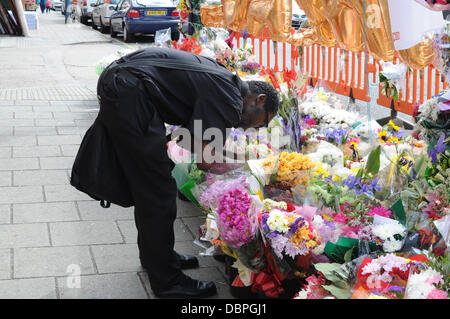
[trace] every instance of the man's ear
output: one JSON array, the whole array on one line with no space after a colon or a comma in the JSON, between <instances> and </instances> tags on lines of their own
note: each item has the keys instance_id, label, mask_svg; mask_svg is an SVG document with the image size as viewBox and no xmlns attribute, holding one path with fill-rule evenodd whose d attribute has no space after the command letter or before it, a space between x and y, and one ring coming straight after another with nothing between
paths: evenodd
<instances>
[{"instance_id":1,"label":"man's ear","mask_svg":"<svg viewBox=\"0 0 450 319\"><path fill-rule=\"evenodd\" d=\"M259 107L263 107L266 101L267 96L264 94L259 94L256 99L256 105Z\"/></svg>"}]
</instances>

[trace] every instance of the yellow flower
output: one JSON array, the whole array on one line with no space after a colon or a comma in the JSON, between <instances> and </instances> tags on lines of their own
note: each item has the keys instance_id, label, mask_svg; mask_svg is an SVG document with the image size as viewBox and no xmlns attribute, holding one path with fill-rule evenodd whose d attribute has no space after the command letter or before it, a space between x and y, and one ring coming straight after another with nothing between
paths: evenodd
<instances>
[{"instance_id":1,"label":"yellow flower","mask_svg":"<svg viewBox=\"0 0 450 319\"><path fill-rule=\"evenodd\" d=\"M391 126L395 131L399 131L400 129L400 127L396 126L391 119L389 122L389 126Z\"/></svg>"},{"instance_id":2,"label":"yellow flower","mask_svg":"<svg viewBox=\"0 0 450 319\"><path fill-rule=\"evenodd\" d=\"M386 143L388 139L387 136L387 131L381 130L381 131L376 134L378 134L380 143Z\"/></svg>"},{"instance_id":3,"label":"yellow flower","mask_svg":"<svg viewBox=\"0 0 450 319\"><path fill-rule=\"evenodd\" d=\"M399 139L395 136L391 136L393 137L389 138L387 142L391 143L395 143L399 144L400 143Z\"/></svg>"}]
</instances>

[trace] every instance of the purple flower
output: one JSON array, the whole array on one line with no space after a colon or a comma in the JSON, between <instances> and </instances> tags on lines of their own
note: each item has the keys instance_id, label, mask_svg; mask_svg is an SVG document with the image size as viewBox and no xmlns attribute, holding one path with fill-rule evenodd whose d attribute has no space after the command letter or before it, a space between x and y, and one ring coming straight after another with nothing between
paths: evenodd
<instances>
[{"instance_id":1,"label":"purple flower","mask_svg":"<svg viewBox=\"0 0 450 319\"><path fill-rule=\"evenodd\" d=\"M445 135L445 133L442 133L436 145L436 151L440 153L446 152L445 151L446 147L444 143Z\"/></svg>"},{"instance_id":2,"label":"purple flower","mask_svg":"<svg viewBox=\"0 0 450 319\"><path fill-rule=\"evenodd\" d=\"M397 292L405 290L405 288L400 286L396 286L394 285L392 286L391 286L387 289L390 291Z\"/></svg>"},{"instance_id":3,"label":"purple flower","mask_svg":"<svg viewBox=\"0 0 450 319\"><path fill-rule=\"evenodd\" d=\"M250 35L246 29L241 32L240 33L244 40L245 41Z\"/></svg>"},{"instance_id":4,"label":"purple flower","mask_svg":"<svg viewBox=\"0 0 450 319\"><path fill-rule=\"evenodd\" d=\"M430 149L429 154L429 156L432 160L432 164L435 164L437 161L437 151L434 149Z\"/></svg>"}]
</instances>

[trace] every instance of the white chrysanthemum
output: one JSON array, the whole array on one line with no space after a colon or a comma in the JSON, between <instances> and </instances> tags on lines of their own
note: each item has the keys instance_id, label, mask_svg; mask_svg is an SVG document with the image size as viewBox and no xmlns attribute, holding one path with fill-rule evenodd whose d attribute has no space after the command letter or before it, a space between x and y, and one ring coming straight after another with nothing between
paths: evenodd
<instances>
[{"instance_id":1,"label":"white chrysanthemum","mask_svg":"<svg viewBox=\"0 0 450 319\"><path fill-rule=\"evenodd\" d=\"M287 205L286 202L281 201L279 202L269 199L264 199L263 202L261 210L267 212L271 210L271 209L278 208L286 210L287 209Z\"/></svg>"},{"instance_id":2,"label":"white chrysanthemum","mask_svg":"<svg viewBox=\"0 0 450 319\"><path fill-rule=\"evenodd\" d=\"M395 223L397 224L387 224L373 225L372 228L372 233L379 238L384 241L390 239L394 240L394 235L399 235L403 237L406 235L406 228L402 225L399 223Z\"/></svg>"},{"instance_id":3,"label":"white chrysanthemum","mask_svg":"<svg viewBox=\"0 0 450 319\"><path fill-rule=\"evenodd\" d=\"M383 251L386 252L394 252L398 251L402 248L403 244L403 241L395 240L386 240L383 244Z\"/></svg>"},{"instance_id":4,"label":"white chrysanthemum","mask_svg":"<svg viewBox=\"0 0 450 319\"><path fill-rule=\"evenodd\" d=\"M286 233L289 229L289 222L285 215L282 211L275 209L270 212L269 217L267 220L267 224L270 228L273 231L277 231L281 233Z\"/></svg>"}]
</instances>

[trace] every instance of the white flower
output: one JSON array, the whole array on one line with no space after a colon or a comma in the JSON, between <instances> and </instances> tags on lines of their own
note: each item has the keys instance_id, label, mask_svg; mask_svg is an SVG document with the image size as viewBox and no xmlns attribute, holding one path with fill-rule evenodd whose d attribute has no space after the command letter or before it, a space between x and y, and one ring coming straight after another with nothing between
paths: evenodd
<instances>
[{"instance_id":1,"label":"white flower","mask_svg":"<svg viewBox=\"0 0 450 319\"><path fill-rule=\"evenodd\" d=\"M387 224L373 225L372 228L372 234L384 241L387 241L388 239L395 240L394 237L395 235L399 235L403 238L406 234L406 228L402 225L399 223L395 223L391 224Z\"/></svg>"},{"instance_id":2,"label":"white flower","mask_svg":"<svg viewBox=\"0 0 450 319\"><path fill-rule=\"evenodd\" d=\"M408 281L405 293L405 299L425 299L431 291L435 288L433 284L426 281L433 278L437 278L438 280L442 279L442 275L438 272L432 269L428 269L418 274L411 274Z\"/></svg>"},{"instance_id":3,"label":"white flower","mask_svg":"<svg viewBox=\"0 0 450 319\"><path fill-rule=\"evenodd\" d=\"M393 252L398 251L402 248L403 244L403 241L395 240L386 240L383 244L383 251L386 252Z\"/></svg>"},{"instance_id":4,"label":"white flower","mask_svg":"<svg viewBox=\"0 0 450 319\"><path fill-rule=\"evenodd\" d=\"M273 231L277 231L281 233L286 233L289 229L289 221L286 217L284 213L284 212L274 209L276 210L272 210L269 214L269 218L267 220L267 224L270 228Z\"/></svg>"}]
</instances>

